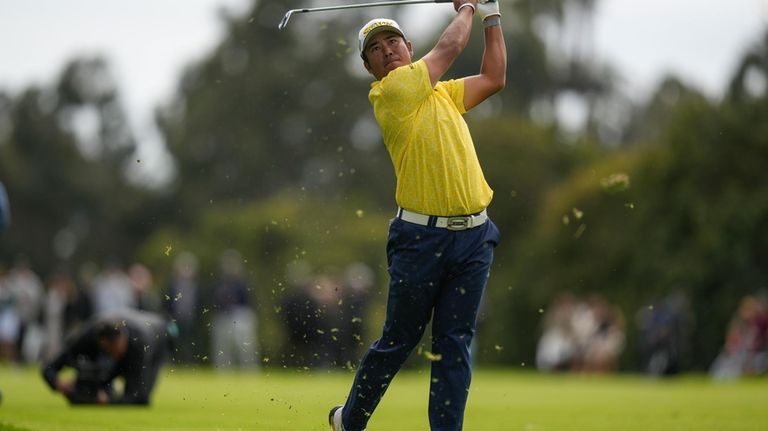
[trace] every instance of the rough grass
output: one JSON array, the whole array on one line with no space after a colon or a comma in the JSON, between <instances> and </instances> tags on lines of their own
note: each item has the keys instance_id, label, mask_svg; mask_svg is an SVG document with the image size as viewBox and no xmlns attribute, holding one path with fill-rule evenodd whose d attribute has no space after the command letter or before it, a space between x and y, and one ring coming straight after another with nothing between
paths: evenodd
<instances>
[{"instance_id":1,"label":"rough grass","mask_svg":"<svg viewBox=\"0 0 768 431\"><path fill-rule=\"evenodd\" d=\"M165 370L150 408L69 407L62 398L50 392L35 369L0 368L0 387L4 395L0 411L0 431L78 431L129 430L168 431L185 430L228 431L245 430L326 431L325 419L329 408L343 399L353 376L343 372L275 372L218 374L208 370ZM703 377L689 377L662 381L630 376L596 377L574 376L551 376L515 371L481 370L475 373L465 424L467 431L587 431L768 430L768 382L765 378L726 383L715 383ZM426 407L429 376L426 372L410 371L398 376L369 424L368 431L386 430L413 431L428 430Z\"/></svg>"}]
</instances>

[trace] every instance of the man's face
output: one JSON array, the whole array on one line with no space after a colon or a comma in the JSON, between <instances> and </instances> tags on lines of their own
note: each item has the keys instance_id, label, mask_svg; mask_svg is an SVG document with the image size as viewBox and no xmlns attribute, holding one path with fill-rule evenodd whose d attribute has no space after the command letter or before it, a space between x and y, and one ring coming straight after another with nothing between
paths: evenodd
<instances>
[{"instance_id":1,"label":"man's face","mask_svg":"<svg viewBox=\"0 0 768 431\"><path fill-rule=\"evenodd\" d=\"M124 333L114 338L101 338L98 340L100 349L114 360L119 360L123 358L127 352L128 342L128 335Z\"/></svg>"},{"instance_id":2,"label":"man's face","mask_svg":"<svg viewBox=\"0 0 768 431\"><path fill-rule=\"evenodd\" d=\"M377 80L381 80L391 71L398 67L412 63L412 47L411 43L395 32L388 31L384 31L372 37L365 49L365 59L364 64L366 68Z\"/></svg>"}]
</instances>

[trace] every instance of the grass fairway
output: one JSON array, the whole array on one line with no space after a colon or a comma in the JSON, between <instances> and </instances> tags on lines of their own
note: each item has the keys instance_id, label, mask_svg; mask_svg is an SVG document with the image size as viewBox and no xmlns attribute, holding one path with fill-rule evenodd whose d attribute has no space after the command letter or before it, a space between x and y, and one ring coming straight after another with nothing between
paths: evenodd
<instances>
[{"instance_id":1,"label":"grass fairway","mask_svg":"<svg viewBox=\"0 0 768 431\"><path fill-rule=\"evenodd\" d=\"M260 374L217 374L207 370L165 370L150 408L69 407L62 398L50 392L35 369L0 368L0 387L4 395L0 411L0 431L91 431L116 430L183 431L192 430L221 431L252 430L287 431L326 431L325 418L329 408L344 398L352 377L349 373L303 372L264 372ZM508 371L481 370L475 373L465 424L467 431L585 431L768 430L768 382L765 378L728 383L715 383L703 377L689 377L666 381L624 376L611 377L554 376ZM398 376L369 424L368 431L417 431L429 429L426 416L428 374L411 370Z\"/></svg>"}]
</instances>

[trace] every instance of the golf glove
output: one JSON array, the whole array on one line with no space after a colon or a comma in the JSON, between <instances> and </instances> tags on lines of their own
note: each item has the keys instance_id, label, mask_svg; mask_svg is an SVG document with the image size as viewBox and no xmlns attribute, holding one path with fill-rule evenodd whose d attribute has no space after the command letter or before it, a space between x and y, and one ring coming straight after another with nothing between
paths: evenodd
<instances>
[{"instance_id":1,"label":"golf glove","mask_svg":"<svg viewBox=\"0 0 768 431\"><path fill-rule=\"evenodd\" d=\"M492 16L496 16L501 17L498 0L487 0L485 1L478 1L477 8L477 12L483 21Z\"/></svg>"}]
</instances>

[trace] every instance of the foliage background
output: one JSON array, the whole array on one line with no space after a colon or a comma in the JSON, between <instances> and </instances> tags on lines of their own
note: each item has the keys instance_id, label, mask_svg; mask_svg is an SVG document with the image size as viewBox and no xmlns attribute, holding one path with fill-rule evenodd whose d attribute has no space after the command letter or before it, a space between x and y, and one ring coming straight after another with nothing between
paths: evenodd
<instances>
[{"instance_id":1,"label":"foliage background","mask_svg":"<svg viewBox=\"0 0 768 431\"><path fill-rule=\"evenodd\" d=\"M359 260L376 268L379 305L387 283L383 249L388 219L394 211L392 170L366 99L370 78L361 71L352 32L366 18L359 12L340 14L327 21L304 15L305 24L280 32L275 27L286 8L298 7L301 1L289 0L280 3L257 1L245 16L227 18L227 35L208 56L188 67L174 97L157 108L156 117L174 162L175 176L170 184L150 185L128 178L131 167L142 162L135 155L136 142L123 114L120 93L104 58L75 58L64 66L57 81L12 96L0 90L0 177L12 201L14 228L0 237L0 259L7 263L20 252L30 257L43 276L61 265L75 270L88 262L100 264L109 258L145 262L153 269L161 290L171 269L173 253L189 250L201 257L206 279L215 278L219 253L231 247L242 251L259 306L262 349L267 357L281 349L281 315L274 307L290 287L286 268L305 261L319 272L331 272ZM768 247L768 122L768 33L744 55L722 99L716 100L670 75L642 105L631 104L616 90L609 65L598 64L578 51L564 52L547 45L536 24L543 19L562 27L575 7L586 20L598 1L550 0L504 4L505 28L510 63L507 88L467 117L485 173L496 194L490 213L503 233L489 285L478 354L480 363L514 365L532 362L543 311L558 293L599 294L620 305L626 317L629 341L622 368L638 368L634 314L672 292L684 292L696 317L688 368L706 369L722 344L725 328L741 296L766 289ZM587 111L587 120L580 130L566 129L554 113L557 100L565 95L579 99ZM483 47L478 28L469 47L452 69L452 77L475 73ZM433 31L416 41L417 55L425 52L440 35ZM94 125L90 134L80 133L83 119ZM370 317L371 336L380 316Z\"/></svg>"}]
</instances>

